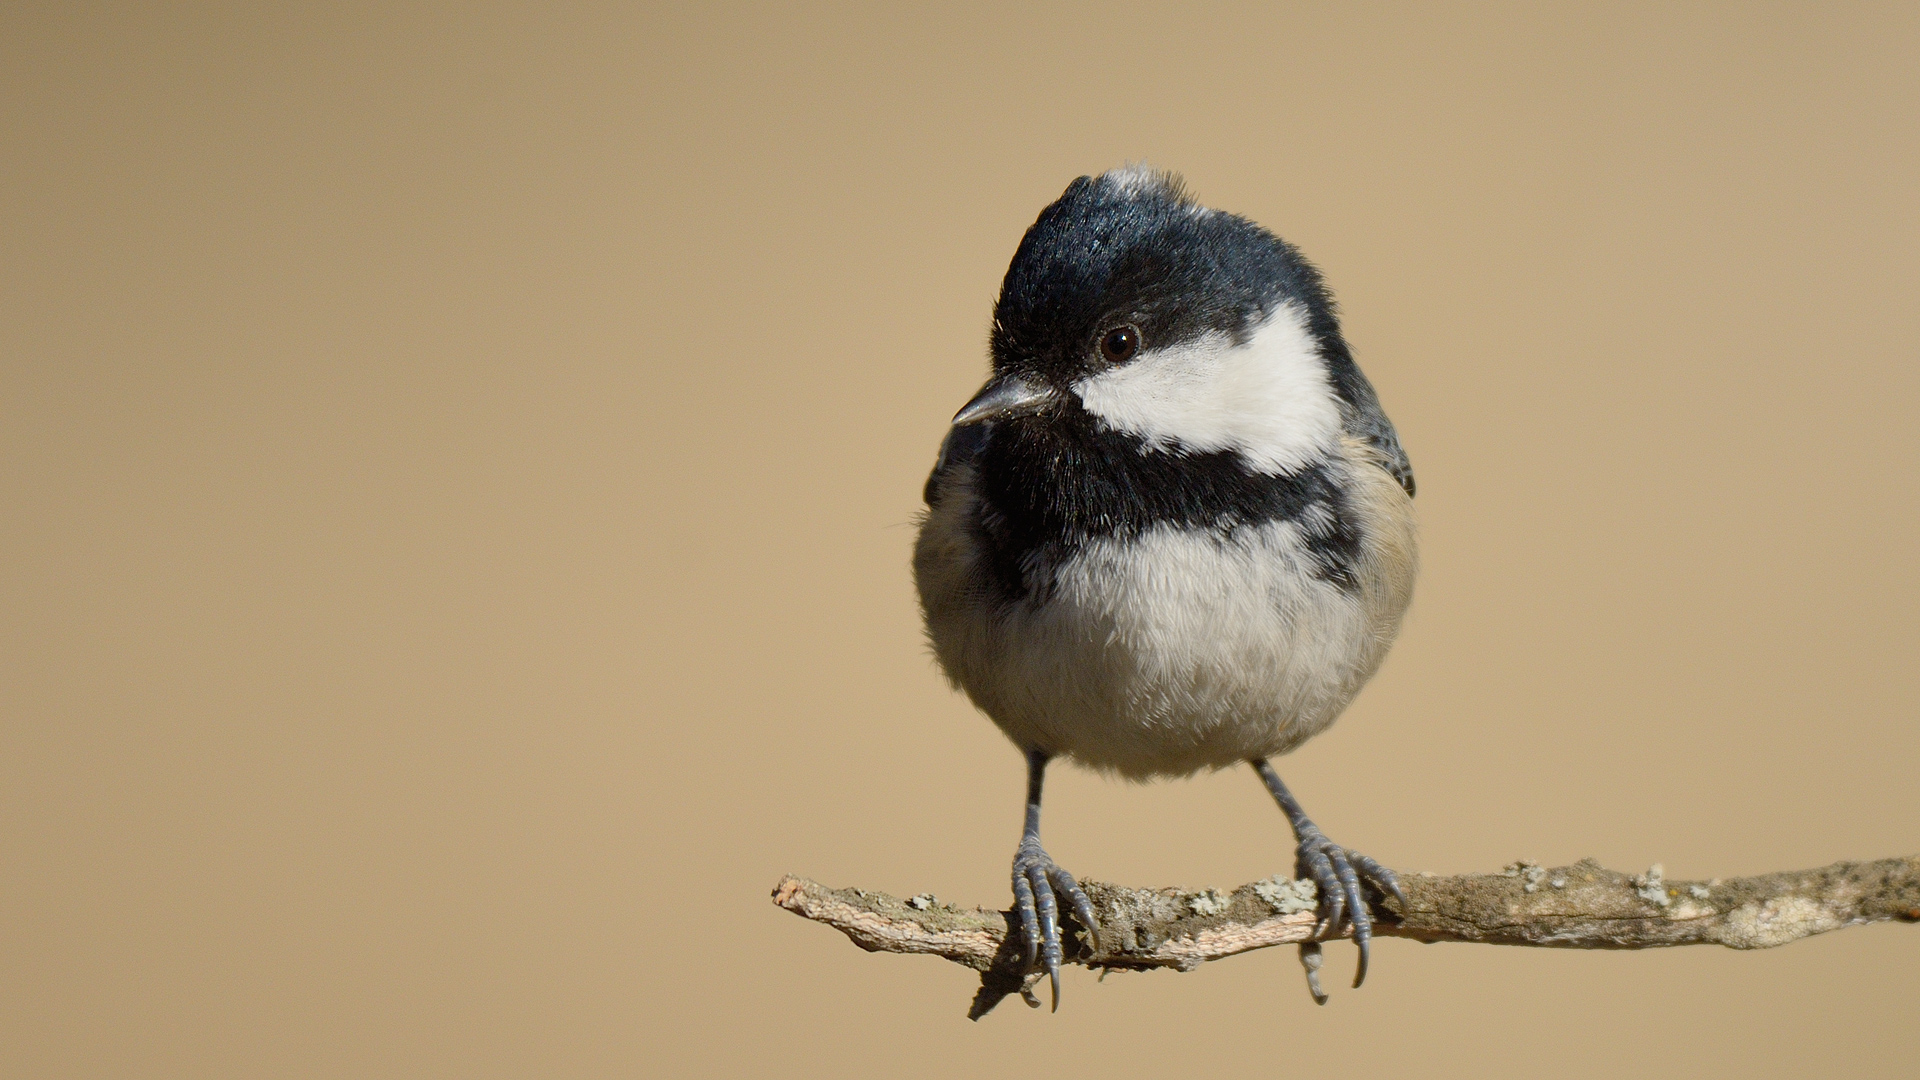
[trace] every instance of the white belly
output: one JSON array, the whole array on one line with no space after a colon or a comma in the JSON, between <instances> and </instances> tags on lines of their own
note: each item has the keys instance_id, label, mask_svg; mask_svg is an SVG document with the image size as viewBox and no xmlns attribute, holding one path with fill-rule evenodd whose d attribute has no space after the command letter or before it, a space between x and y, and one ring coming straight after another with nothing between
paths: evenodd
<instances>
[{"instance_id":1,"label":"white belly","mask_svg":"<svg viewBox=\"0 0 1920 1080\"><path fill-rule=\"evenodd\" d=\"M1405 512L1386 515L1390 533L1361 567L1361 587L1347 592L1315 575L1292 522L1239 529L1231 538L1161 526L1129 541L1093 540L1051 571L1052 592L1010 603L990 597L971 534L962 523L973 499L968 495L943 501L923 527L915 562L930 639L947 675L1019 745L1071 756L1084 764L1132 777L1178 775L1286 752L1331 724L1383 659L1409 597L1412 573L1412 520Z\"/></svg>"}]
</instances>

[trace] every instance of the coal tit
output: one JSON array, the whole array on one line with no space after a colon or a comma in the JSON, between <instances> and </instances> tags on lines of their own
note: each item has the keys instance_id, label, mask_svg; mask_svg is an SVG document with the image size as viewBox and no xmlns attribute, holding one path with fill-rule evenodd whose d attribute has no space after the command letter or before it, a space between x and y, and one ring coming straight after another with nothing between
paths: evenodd
<instances>
[{"instance_id":1,"label":"coal tit","mask_svg":"<svg viewBox=\"0 0 1920 1080\"><path fill-rule=\"evenodd\" d=\"M1026 232L1002 283L991 325L992 378L955 416L928 481L913 565L928 636L944 673L1027 754L1027 817L1011 875L1028 970L1044 961L1058 1006L1062 901L1090 935L1098 932L1087 894L1040 846L1039 807L1045 765L1056 756L1137 780L1250 762L1288 818L1297 837L1296 874L1318 883L1322 932L1350 923L1360 952L1355 987L1365 978L1371 922L1363 885L1400 896L1396 875L1373 860L1327 840L1267 763L1328 727L1380 665L1409 603L1416 566L1412 468L1370 384L1354 362L1320 273L1292 246L1248 219L1200 206L1173 175L1135 166L1075 180ZM1317 1001L1318 944L1302 951Z\"/></svg>"}]
</instances>

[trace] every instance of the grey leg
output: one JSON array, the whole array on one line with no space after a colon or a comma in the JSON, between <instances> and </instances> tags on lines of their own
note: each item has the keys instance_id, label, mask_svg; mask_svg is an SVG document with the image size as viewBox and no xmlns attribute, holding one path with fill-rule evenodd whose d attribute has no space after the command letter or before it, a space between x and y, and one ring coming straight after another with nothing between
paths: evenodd
<instances>
[{"instance_id":1,"label":"grey leg","mask_svg":"<svg viewBox=\"0 0 1920 1080\"><path fill-rule=\"evenodd\" d=\"M1053 1009L1057 1012L1059 993L1059 970L1064 955L1058 928L1058 893L1064 894L1078 919L1092 935L1096 927L1092 905L1071 874L1059 867L1043 849L1040 840L1040 806L1044 771L1050 756L1037 750L1028 750L1028 788L1024 829L1012 868L1012 881L1016 909L1025 943L1025 965L1030 970L1043 957L1051 982Z\"/></svg>"},{"instance_id":2,"label":"grey leg","mask_svg":"<svg viewBox=\"0 0 1920 1080\"><path fill-rule=\"evenodd\" d=\"M1337 933L1343 921L1350 922L1360 955L1353 986L1358 989L1366 976L1370 952L1371 914L1361 889L1362 879L1391 894L1405 907L1407 901L1394 873L1367 856L1333 844L1306 815L1303 809L1266 760L1257 758L1251 762L1291 824L1297 838L1296 875L1315 881L1319 895L1319 922L1315 934ZM1320 944L1310 941L1301 946L1302 961L1307 970L1310 989L1317 1003L1325 1004L1326 996L1318 986Z\"/></svg>"}]
</instances>

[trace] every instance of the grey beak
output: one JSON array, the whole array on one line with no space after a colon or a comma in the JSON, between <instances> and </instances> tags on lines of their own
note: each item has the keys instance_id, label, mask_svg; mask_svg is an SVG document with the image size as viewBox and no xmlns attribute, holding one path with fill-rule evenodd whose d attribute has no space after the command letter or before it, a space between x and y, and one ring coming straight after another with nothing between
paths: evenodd
<instances>
[{"instance_id":1,"label":"grey beak","mask_svg":"<svg viewBox=\"0 0 1920 1080\"><path fill-rule=\"evenodd\" d=\"M1035 411L1052 398L1051 392L1034 386L1016 377L1006 376L992 380L954 416L952 423L957 426L985 422Z\"/></svg>"}]
</instances>

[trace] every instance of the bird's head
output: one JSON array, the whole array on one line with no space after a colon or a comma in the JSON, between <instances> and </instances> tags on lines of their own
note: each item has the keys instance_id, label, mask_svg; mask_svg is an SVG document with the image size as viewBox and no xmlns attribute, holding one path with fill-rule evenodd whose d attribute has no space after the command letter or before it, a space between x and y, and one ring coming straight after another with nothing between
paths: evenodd
<instances>
[{"instance_id":1,"label":"bird's head","mask_svg":"<svg viewBox=\"0 0 1920 1080\"><path fill-rule=\"evenodd\" d=\"M1010 265L995 308L991 337L994 377L955 418L955 423L1083 424L1136 436L1144 448L1179 453L1234 451L1252 471L1281 474L1303 467L1330 450L1340 431L1344 382L1357 376L1321 276L1292 246L1248 219L1200 206L1171 174L1131 167L1075 180L1027 231Z\"/></svg>"}]
</instances>

